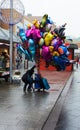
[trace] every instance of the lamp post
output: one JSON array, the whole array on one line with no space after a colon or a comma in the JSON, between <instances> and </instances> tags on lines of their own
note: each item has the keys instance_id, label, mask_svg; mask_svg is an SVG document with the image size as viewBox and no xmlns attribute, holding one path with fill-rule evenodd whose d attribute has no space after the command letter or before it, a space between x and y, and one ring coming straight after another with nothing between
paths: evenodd
<instances>
[{"instance_id":1,"label":"lamp post","mask_svg":"<svg viewBox=\"0 0 80 130\"><path fill-rule=\"evenodd\" d=\"M12 50L13 46L12 48L13 44L13 0L10 0L10 25L9 23L10 29L10 84L12 81Z\"/></svg>"}]
</instances>

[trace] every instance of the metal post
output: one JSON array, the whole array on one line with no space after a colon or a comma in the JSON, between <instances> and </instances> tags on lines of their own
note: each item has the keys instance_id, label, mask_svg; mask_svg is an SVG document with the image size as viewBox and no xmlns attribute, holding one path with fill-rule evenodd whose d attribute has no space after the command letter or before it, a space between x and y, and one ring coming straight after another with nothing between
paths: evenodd
<instances>
[{"instance_id":1,"label":"metal post","mask_svg":"<svg viewBox=\"0 0 80 130\"><path fill-rule=\"evenodd\" d=\"M9 24L9 28L10 26L9 30L10 34L9 33L10 38L9 36L10 42L10 82L12 82L12 66L13 68L12 63L12 56L13 42L13 25L18 23L22 20L24 12L25 12L23 4L22 5L21 1L17 0L14 1L14 4L17 4L18 8L17 6L17 11L14 7L14 9L18 12L19 18L18 17L14 18L13 15L13 0L3 0L0 5L0 10L1 20L6 23ZM10 11L10 14L10 15L6 13L9 13L7 10L4 15L3 9L7 9L7 7ZM8 8L10 6L10 9ZM6 17L7 16L9 17Z\"/></svg>"},{"instance_id":2,"label":"metal post","mask_svg":"<svg viewBox=\"0 0 80 130\"><path fill-rule=\"evenodd\" d=\"M12 52L13 40L13 23L12 25L13 19L13 0L10 0L10 25L9 23L10 29L10 83L12 83Z\"/></svg>"}]
</instances>

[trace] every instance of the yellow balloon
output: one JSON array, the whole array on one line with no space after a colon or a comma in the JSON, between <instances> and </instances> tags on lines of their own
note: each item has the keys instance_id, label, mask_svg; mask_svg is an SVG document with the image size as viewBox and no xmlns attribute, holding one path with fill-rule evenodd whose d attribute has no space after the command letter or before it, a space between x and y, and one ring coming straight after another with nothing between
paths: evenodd
<instances>
[{"instance_id":1,"label":"yellow balloon","mask_svg":"<svg viewBox=\"0 0 80 130\"><path fill-rule=\"evenodd\" d=\"M28 30L29 29L31 28L31 24L28 23L27 26Z\"/></svg>"},{"instance_id":2,"label":"yellow balloon","mask_svg":"<svg viewBox=\"0 0 80 130\"><path fill-rule=\"evenodd\" d=\"M54 48L53 46L49 46L50 53L51 52L53 52Z\"/></svg>"},{"instance_id":3,"label":"yellow balloon","mask_svg":"<svg viewBox=\"0 0 80 130\"><path fill-rule=\"evenodd\" d=\"M54 56L59 56L59 53L56 51L55 51L51 54Z\"/></svg>"},{"instance_id":4,"label":"yellow balloon","mask_svg":"<svg viewBox=\"0 0 80 130\"><path fill-rule=\"evenodd\" d=\"M33 25L37 28L39 28L40 24L38 20L35 19L33 22Z\"/></svg>"},{"instance_id":5,"label":"yellow balloon","mask_svg":"<svg viewBox=\"0 0 80 130\"><path fill-rule=\"evenodd\" d=\"M46 47L47 46L49 46L53 38L53 35L49 32L48 32L44 39Z\"/></svg>"}]
</instances>

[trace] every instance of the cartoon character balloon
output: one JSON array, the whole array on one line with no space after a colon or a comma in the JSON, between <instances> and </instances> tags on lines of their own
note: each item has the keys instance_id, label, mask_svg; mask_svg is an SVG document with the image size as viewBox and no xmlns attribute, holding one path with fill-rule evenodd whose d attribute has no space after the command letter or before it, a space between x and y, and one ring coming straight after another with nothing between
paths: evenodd
<instances>
[{"instance_id":1,"label":"cartoon character balloon","mask_svg":"<svg viewBox=\"0 0 80 130\"><path fill-rule=\"evenodd\" d=\"M36 59L36 54L39 56L40 55L42 56L45 62L48 62L48 65L52 63L53 63L52 65L56 67L58 71L59 70L65 70L66 66L69 65L71 65L69 64L74 62L70 62L70 60L68 58L69 53L68 48L69 44L68 47L65 43L66 36L65 35L65 31L64 33L65 29L66 23L65 24L58 27L53 28L54 23L50 17L49 18L48 14L44 14L42 17L41 21L39 21L36 19L34 19L33 23L32 21L32 26L31 24L27 24L27 29L21 28L19 29L19 33L18 33L22 41L22 44L18 45L17 48L20 52L25 54L28 60L32 61ZM41 51L38 51L39 54L37 54L37 49ZM38 57L37 59L39 60Z\"/></svg>"}]
</instances>

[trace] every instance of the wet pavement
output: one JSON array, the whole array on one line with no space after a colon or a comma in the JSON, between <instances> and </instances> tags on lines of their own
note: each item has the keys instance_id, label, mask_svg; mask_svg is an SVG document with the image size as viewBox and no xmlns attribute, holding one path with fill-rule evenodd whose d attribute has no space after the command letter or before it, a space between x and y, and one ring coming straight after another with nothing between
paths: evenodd
<instances>
[{"instance_id":1,"label":"wet pavement","mask_svg":"<svg viewBox=\"0 0 80 130\"><path fill-rule=\"evenodd\" d=\"M67 92L72 80L72 73L70 72L65 72L47 71L41 71L41 73L43 76L43 77L47 78L50 85L50 89L45 91L46 92L41 91L41 92L34 91L36 92L26 92L24 95L23 90L23 85L22 81L21 84L11 84L1 81L0 84L0 130L39 130L43 129L48 130L46 128L48 119L51 117L50 115L53 110L55 110L55 105L60 98L63 91L64 90L66 89L66 92L64 91L64 94L61 96L64 97L65 93ZM60 112L59 110L61 110L60 106L58 103L58 107L56 107L60 109L56 109L58 114L54 111L53 117L55 118L55 124L51 125L51 126L48 124L50 128L53 130L54 127L57 121L57 118ZM63 104L63 100L61 100L62 102ZM78 93L79 95L79 90ZM79 80L78 81L79 83Z\"/></svg>"},{"instance_id":2,"label":"wet pavement","mask_svg":"<svg viewBox=\"0 0 80 130\"><path fill-rule=\"evenodd\" d=\"M67 94L63 105L62 108L58 121L56 125L55 130L80 130L80 65L79 68L74 72L73 77L73 81Z\"/></svg>"}]
</instances>

